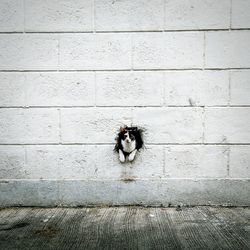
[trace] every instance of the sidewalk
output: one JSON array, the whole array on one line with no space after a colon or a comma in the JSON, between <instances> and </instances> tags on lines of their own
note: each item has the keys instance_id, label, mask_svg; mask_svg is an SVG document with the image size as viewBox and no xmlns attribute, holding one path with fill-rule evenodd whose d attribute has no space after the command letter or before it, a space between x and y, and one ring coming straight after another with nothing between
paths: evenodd
<instances>
[{"instance_id":1,"label":"sidewalk","mask_svg":"<svg viewBox=\"0 0 250 250\"><path fill-rule=\"evenodd\" d=\"M250 249L250 208L195 207L189 208L153 208L131 207L105 207L101 208L8 208L0 210L0 250L17 249L68 249L113 249L117 250L124 249L232 249Z\"/></svg>"}]
</instances>

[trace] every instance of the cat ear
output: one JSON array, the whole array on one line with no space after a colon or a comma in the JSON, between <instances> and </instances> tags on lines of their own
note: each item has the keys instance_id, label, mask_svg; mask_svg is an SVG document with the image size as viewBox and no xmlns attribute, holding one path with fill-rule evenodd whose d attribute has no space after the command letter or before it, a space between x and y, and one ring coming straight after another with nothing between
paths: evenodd
<instances>
[{"instance_id":1,"label":"cat ear","mask_svg":"<svg viewBox=\"0 0 250 250\"><path fill-rule=\"evenodd\" d=\"M121 127L120 128L120 132L124 132L125 130L125 128Z\"/></svg>"}]
</instances>

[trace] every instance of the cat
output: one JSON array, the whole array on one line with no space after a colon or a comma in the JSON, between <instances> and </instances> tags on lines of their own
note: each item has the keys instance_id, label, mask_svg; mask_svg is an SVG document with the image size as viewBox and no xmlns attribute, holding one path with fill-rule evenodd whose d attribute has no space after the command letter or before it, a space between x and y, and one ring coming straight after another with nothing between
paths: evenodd
<instances>
[{"instance_id":1,"label":"cat","mask_svg":"<svg viewBox=\"0 0 250 250\"><path fill-rule=\"evenodd\" d=\"M120 162L124 163L126 161L126 157L128 157L128 162L132 162L135 158L137 151L141 149L143 145L142 134L142 129L140 129L136 127L132 127L124 126L126 127L121 127L117 137L116 140L117 142L115 146L114 150L119 153L119 158Z\"/></svg>"}]
</instances>

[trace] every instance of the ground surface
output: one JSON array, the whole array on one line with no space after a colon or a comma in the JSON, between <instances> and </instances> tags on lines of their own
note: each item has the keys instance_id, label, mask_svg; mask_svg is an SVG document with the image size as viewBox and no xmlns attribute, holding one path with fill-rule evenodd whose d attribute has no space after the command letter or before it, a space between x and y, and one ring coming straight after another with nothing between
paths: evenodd
<instances>
[{"instance_id":1,"label":"ground surface","mask_svg":"<svg viewBox=\"0 0 250 250\"><path fill-rule=\"evenodd\" d=\"M152 208L130 207L116 207L112 208L10 208L0 210L0 249L61 249L134 249L246 249L250 249L250 208L226 208L204 207L182 208Z\"/></svg>"}]
</instances>

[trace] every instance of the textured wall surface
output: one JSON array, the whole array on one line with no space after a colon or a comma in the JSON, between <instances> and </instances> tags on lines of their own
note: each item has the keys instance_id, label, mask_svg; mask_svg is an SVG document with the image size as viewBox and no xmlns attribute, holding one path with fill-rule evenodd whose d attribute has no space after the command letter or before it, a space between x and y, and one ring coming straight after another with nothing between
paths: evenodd
<instances>
[{"instance_id":1,"label":"textured wall surface","mask_svg":"<svg viewBox=\"0 0 250 250\"><path fill-rule=\"evenodd\" d=\"M0 0L0 205L52 205L123 204L167 205L172 204L217 204L250 205L250 12L250 0L72 0ZM120 164L113 150L116 133L119 125L140 125L146 129L145 137L146 149L140 152L133 163Z\"/></svg>"}]
</instances>

